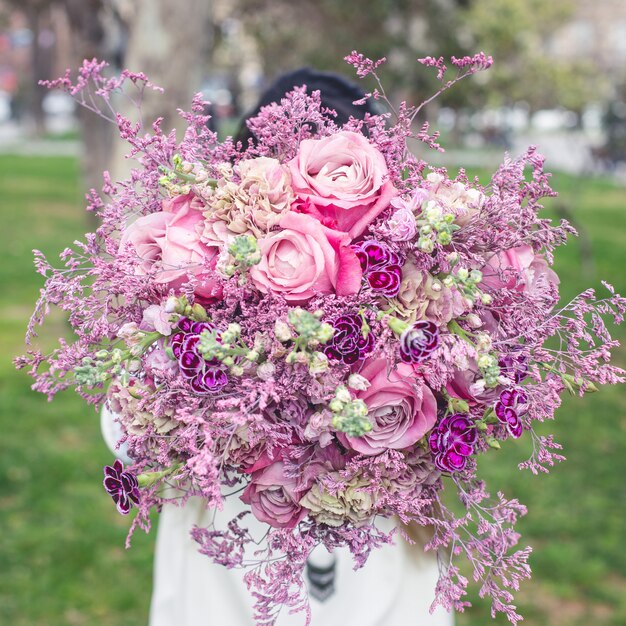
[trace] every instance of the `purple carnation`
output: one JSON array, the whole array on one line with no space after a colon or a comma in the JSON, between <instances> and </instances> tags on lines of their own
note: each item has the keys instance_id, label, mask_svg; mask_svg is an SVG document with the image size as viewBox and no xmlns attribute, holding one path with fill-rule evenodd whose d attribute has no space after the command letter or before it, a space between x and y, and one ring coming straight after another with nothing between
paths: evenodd
<instances>
[{"instance_id":1,"label":"purple carnation","mask_svg":"<svg viewBox=\"0 0 626 626\"><path fill-rule=\"evenodd\" d=\"M466 466L468 457L474 454L475 446L478 436L477 432L468 416L461 414L454 414L443 418L430 434L429 443L433 456L435 465L440 471L455 472L463 470Z\"/></svg>"},{"instance_id":2,"label":"purple carnation","mask_svg":"<svg viewBox=\"0 0 626 626\"><path fill-rule=\"evenodd\" d=\"M386 245L374 240L367 240L352 247L360 262L364 279L373 291L378 292L387 297L395 297L399 292L402 280L402 271L399 256Z\"/></svg>"},{"instance_id":3,"label":"purple carnation","mask_svg":"<svg viewBox=\"0 0 626 626\"><path fill-rule=\"evenodd\" d=\"M507 430L512 437L519 438L523 432L523 427L521 418L526 412L527 395L523 390L517 389L507 389L501 392L499 400L495 405L494 411L498 420L505 425Z\"/></svg>"},{"instance_id":4,"label":"purple carnation","mask_svg":"<svg viewBox=\"0 0 626 626\"><path fill-rule=\"evenodd\" d=\"M324 349L326 356L332 359L338 360L348 365L353 364L360 360L364 359L374 348L374 335L369 331L365 337L362 330L363 321L358 314L348 314L340 316L329 322L335 329L335 333L332 338L326 345Z\"/></svg>"},{"instance_id":5,"label":"purple carnation","mask_svg":"<svg viewBox=\"0 0 626 626\"><path fill-rule=\"evenodd\" d=\"M527 357L515 353L511 354L507 354L499 359L499 366L503 375L517 383L521 382L528 376L528 361Z\"/></svg>"},{"instance_id":6,"label":"purple carnation","mask_svg":"<svg viewBox=\"0 0 626 626\"><path fill-rule=\"evenodd\" d=\"M117 459L112 466L105 466L103 484L106 491L113 499L119 512L124 515L128 514L133 504L138 505L140 498L137 477L129 471L125 471L121 460Z\"/></svg>"},{"instance_id":7,"label":"purple carnation","mask_svg":"<svg viewBox=\"0 0 626 626\"><path fill-rule=\"evenodd\" d=\"M198 349L200 341L200 334L205 331L212 331L216 329L215 325L210 322L195 322L187 318L182 318L178 324L178 330L170 336L170 345L174 355L178 362L180 373L186 380L195 393L202 395L215 393L222 389L228 382L227 369L223 364L216 360L206 361Z\"/></svg>"},{"instance_id":8,"label":"purple carnation","mask_svg":"<svg viewBox=\"0 0 626 626\"><path fill-rule=\"evenodd\" d=\"M439 347L439 328L432 321L423 320L415 323L405 331L402 334L400 338L400 355L402 360L407 363L420 363Z\"/></svg>"}]
</instances>

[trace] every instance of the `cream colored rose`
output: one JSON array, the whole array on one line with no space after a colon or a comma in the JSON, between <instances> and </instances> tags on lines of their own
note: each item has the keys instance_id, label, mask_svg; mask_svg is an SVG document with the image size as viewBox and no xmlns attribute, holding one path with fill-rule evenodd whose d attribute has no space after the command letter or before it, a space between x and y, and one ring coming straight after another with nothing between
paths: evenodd
<instances>
[{"instance_id":1,"label":"cream colored rose","mask_svg":"<svg viewBox=\"0 0 626 626\"><path fill-rule=\"evenodd\" d=\"M438 325L445 325L451 320L464 312L465 306L461 294L455 289L446 288L440 280L434 277L429 273L417 269L413 262L409 259L402 268L403 278L396 300L399 315L404 319L410 322L424 319L432 321Z\"/></svg>"},{"instance_id":2,"label":"cream colored rose","mask_svg":"<svg viewBox=\"0 0 626 626\"><path fill-rule=\"evenodd\" d=\"M354 476L346 485L346 489L334 495L327 492L321 484L315 483L311 489L300 501L300 505L309 510L311 515L319 523L323 523L337 528L347 521L349 521L358 526L366 524L375 513L375 499L370 491L366 490L369 483L364 477ZM342 481L339 472L332 472L328 475L338 482Z\"/></svg>"},{"instance_id":3,"label":"cream colored rose","mask_svg":"<svg viewBox=\"0 0 626 626\"><path fill-rule=\"evenodd\" d=\"M289 210L295 198L291 185L291 175L288 168L275 159L264 157L240 161L232 173L238 175L239 183L235 180L234 176L221 180L208 202L211 209L204 214L209 221L217 218L225 222L229 231L236 234L251 233L259 238L276 225L283 214Z\"/></svg>"},{"instance_id":4,"label":"cream colored rose","mask_svg":"<svg viewBox=\"0 0 626 626\"><path fill-rule=\"evenodd\" d=\"M109 389L108 398L108 403L111 410L120 416L120 420L128 433L137 436L142 436L151 426L157 435L165 435L170 433L178 427L179 423L173 417L175 413L174 409L168 409L163 415L157 416L148 411L139 409L140 400L135 396L141 394L147 396L154 393L154 389L138 384L132 387L126 387L114 382ZM135 395L130 394L132 389Z\"/></svg>"}]
</instances>

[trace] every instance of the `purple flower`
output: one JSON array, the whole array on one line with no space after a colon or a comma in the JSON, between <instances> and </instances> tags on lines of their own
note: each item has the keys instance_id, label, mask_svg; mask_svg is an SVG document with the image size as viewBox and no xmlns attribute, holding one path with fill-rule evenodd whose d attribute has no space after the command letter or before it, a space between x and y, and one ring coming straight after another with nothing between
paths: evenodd
<instances>
[{"instance_id":1,"label":"purple flower","mask_svg":"<svg viewBox=\"0 0 626 626\"><path fill-rule=\"evenodd\" d=\"M402 272L399 256L386 245L374 240L367 240L352 247L361 265L364 279L373 291L378 292L387 297L395 297L399 292L402 280Z\"/></svg>"},{"instance_id":2,"label":"purple flower","mask_svg":"<svg viewBox=\"0 0 626 626\"><path fill-rule=\"evenodd\" d=\"M326 356L332 359L338 360L348 365L353 364L360 360L364 359L374 348L374 336L370 331L365 338L362 329L363 322L358 314L348 314L340 316L329 322L335 329L335 333L331 340L327 343L324 349Z\"/></svg>"},{"instance_id":3,"label":"purple flower","mask_svg":"<svg viewBox=\"0 0 626 626\"><path fill-rule=\"evenodd\" d=\"M498 420L505 425L507 430L512 437L519 438L523 432L523 428L521 416L527 412L526 404L528 399L526 393L520 389L507 389L501 392L499 400L494 407L494 411Z\"/></svg>"},{"instance_id":4,"label":"purple flower","mask_svg":"<svg viewBox=\"0 0 626 626\"><path fill-rule=\"evenodd\" d=\"M455 472L463 470L466 466L468 457L474 454L478 434L471 421L467 415L459 414L454 414L443 418L430 434L429 443L433 456L435 465L440 471Z\"/></svg>"},{"instance_id":5,"label":"purple flower","mask_svg":"<svg viewBox=\"0 0 626 626\"><path fill-rule=\"evenodd\" d=\"M502 374L517 383L521 382L527 377L528 365L528 361L527 357L514 353L512 354L507 354L499 359L499 364Z\"/></svg>"},{"instance_id":6,"label":"purple flower","mask_svg":"<svg viewBox=\"0 0 626 626\"><path fill-rule=\"evenodd\" d=\"M173 353L178 362L180 373L196 394L201 395L216 393L228 384L227 368L217 360L206 361L199 351L200 334L205 331L212 331L216 329L215 325L209 322L195 322L188 318L182 318L178 324L178 330L171 335L170 344Z\"/></svg>"},{"instance_id":7,"label":"purple flower","mask_svg":"<svg viewBox=\"0 0 626 626\"><path fill-rule=\"evenodd\" d=\"M400 356L403 361L409 363L420 363L439 347L439 328L432 321L422 320L415 323L405 331L402 334L400 338Z\"/></svg>"},{"instance_id":8,"label":"purple flower","mask_svg":"<svg viewBox=\"0 0 626 626\"><path fill-rule=\"evenodd\" d=\"M122 461L117 459L112 466L104 466L104 479L103 484L106 491L113 499L119 512L125 516L129 513L133 503L139 505L140 495L137 479L135 475L128 471L124 471Z\"/></svg>"}]
</instances>

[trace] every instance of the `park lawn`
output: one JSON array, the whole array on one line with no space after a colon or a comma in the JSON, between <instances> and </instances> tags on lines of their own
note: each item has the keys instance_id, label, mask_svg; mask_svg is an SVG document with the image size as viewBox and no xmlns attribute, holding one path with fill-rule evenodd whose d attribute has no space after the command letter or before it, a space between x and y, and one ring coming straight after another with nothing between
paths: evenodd
<instances>
[{"instance_id":1,"label":"park lawn","mask_svg":"<svg viewBox=\"0 0 626 626\"><path fill-rule=\"evenodd\" d=\"M37 247L53 257L88 228L78 187L78 162L68 158L5 157L0 157L0 195L4 214L0 267L1 294L0 341L4 348L0 366L0 528L0 623L15 626L121 626L147 623L154 535L136 534L130 552L123 548L129 520L118 515L100 485L102 466L112 460L100 437L97 415L70 392L61 394L52 404L30 391L30 378L14 370L10 359L21 352L24 328L43 280L33 271L31 249ZM614 626L626 623L626 552L621 548L625 531L626 491L622 480L626 472L626 396L621 388L607 388L584 400L566 399L555 423L542 426L542 433L555 432L569 459L547 476L534 477L515 468L529 453L525 441L506 443L501 451L484 458L480 469L491 485L527 504L530 512L520 523L523 539L536 549L531 561L535 574L518 595L527 625ZM557 270L562 278L565 298L588 286L599 286L601 276L625 293L626 191L602 180L586 180L558 174L553 181L563 204L589 240L595 264L581 263L580 245L575 241L557 255ZM470 600L476 605L457 621L463 626L484 626L489 622L488 607L472 588ZM56 313L42 333L41 344L50 348L58 335L69 333L62 317ZM624 352L617 357L625 365Z\"/></svg>"}]
</instances>

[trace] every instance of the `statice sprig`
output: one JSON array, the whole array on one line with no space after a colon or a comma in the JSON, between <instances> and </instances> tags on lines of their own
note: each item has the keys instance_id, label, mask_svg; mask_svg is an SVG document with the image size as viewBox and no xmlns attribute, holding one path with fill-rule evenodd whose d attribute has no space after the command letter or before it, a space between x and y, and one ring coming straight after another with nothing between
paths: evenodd
<instances>
[{"instance_id":1,"label":"statice sprig","mask_svg":"<svg viewBox=\"0 0 626 626\"><path fill-rule=\"evenodd\" d=\"M139 371L141 367L140 357L145 353L147 349L162 336L158 331L150 332L138 331L135 335L136 340L128 347L124 349L118 348L103 348L97 351L93 357L84 357L79 365L74 368L74 377L78 385L92 388L102 384L114 377L118 378L122 385L126 386L132 374Z\"/></svg>"},{"instance_id":2,"label":"statice sprig","mask_svg":"<svg viewBox=\"0 0 626 626\"><path fill-rule=\"evenodd\" d=\"M491 303L492 299L491 295L483 292L479 287L479 285L483 279L483 275L481 271L476 269L469 270L461 266L457 271L442 277L442 281L445 287L450 288L456 288L472 305L478 300L487 305Z\"/></svg>"},{"instance_id":3,"label":"statice sprig","mask_svg":"<svg viewBox=\"0 0 626 626\"><path fill-rule=\"evenodd\" d=\"M203 331L200 336L198 351L206 361L218 361L229 368L233 375L240 376L244 374L246 363L257 363L262 360L262 348L259 344L250 348L241 337L241 326L236 323L230 323L224 332L216 329Z\"/></svg>"},{"instance_id":4,"label":"statice sprig","mask_svg":"<svg viewBox=\"0 0 626 626\"><path fill-rule=\"evenodd\" d=\"M261 260L261 252L258 246L257 239L251 235L240 235L235 238L228 249L228 251L232 258L232 263L225 268L225 272L228 276L232 276L238 272L242 274L242 279L245 280L244 273L252 266L258 264Z\"/></svg>"},{"instance_id":5,"label":"statice sprig","mask_svg":"<svg viewBox=\"0 0 626 626\"><path fill-rule=\"evenodd\" d=\"M280 319L276 321L274 331L276 337L282 344L293 343L292 351L286 357L287 363L300 363L308 365L311 374L316 375L327 371L329 366L328 357L322 352L316 349L321 345L325 344L333 337L335 330L332 325L321 321L324 312L319 310L312 313L299 307L290 310L288 314L288 322Z\"/></svg>"},{"instance_id":6,"label":"statice sprig","mask_svg":"<svg viewBox=\"0 0 626 626\"><path fill-rule=\"evenodd\" d=\"M454 223L455 217L454 213L445 213L440 205L433 201L429 201L422 210L416 221L419 233L419 237L416 244L419 250L429 254L433 252L436 244L444 246L449 245L452 241L452 234L461 227Z\"/></svg>"},{"instance_id":7,"label":"statice sprig","mask_svg":"<svg viewBox=\"0 0 626 626\"><path fill-rule=\"evenodd\" d=\"M368 408L364 401L359 399L354 399L347 388L343 385L337 388L334 398L330 402L329 407L333 415L331 424L334 429L344 433L350 437L360 437L371 431L373 427L368 415Z\"/></svg>"},{"instance_id":8,"label":"statice sprig","mask_svg":"<svg viewBox=\"0 0 626 626\"><path fill-rule=\"evenodd\" d=\"M184 195L190 192L192 185L200 184L213 188L217 186L217 180L210 178L205 169L201 164L193 164L183 160L182 155L176 154L172 158L173 169L163 165L158 167L162 175L159 179L159 184L167 190L172 195Z\"/></svg>"}]
</instances>

